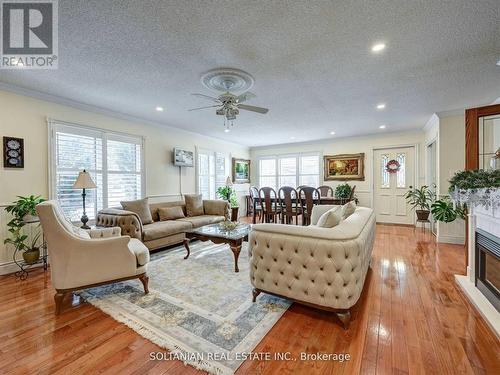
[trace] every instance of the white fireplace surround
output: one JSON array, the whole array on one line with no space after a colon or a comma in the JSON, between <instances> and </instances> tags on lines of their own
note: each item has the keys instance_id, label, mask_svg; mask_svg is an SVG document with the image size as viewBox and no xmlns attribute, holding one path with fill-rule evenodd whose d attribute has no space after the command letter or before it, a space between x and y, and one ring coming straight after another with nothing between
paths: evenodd
<instances>
[{"instance_id":1,"label":"white fireplace surround","mask_svg":"<svg viewBox=\"0 0 500 375\"><path fill-rule=\"evenodd\" d=\"M491 207L487 209L482 206L470 207L470 212L468 216L468 254L467 275L455 275L456 281L463 291L480 313L494 332L500 339L500 314L475 285L475 236L477 228L490 233L500 238L500 207Z\"/></svg>"}]
</instances>

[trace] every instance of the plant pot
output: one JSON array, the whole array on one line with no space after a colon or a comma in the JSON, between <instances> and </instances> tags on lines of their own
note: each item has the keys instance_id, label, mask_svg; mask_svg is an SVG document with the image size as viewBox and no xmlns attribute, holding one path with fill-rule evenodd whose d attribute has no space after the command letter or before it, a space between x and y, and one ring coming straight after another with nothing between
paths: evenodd
<instances>
[{"instance_id":1,"label":"plant pot","mask_svg":"<svg viewBox=\"0 0 500 375\"><path fill-rule=\"evenodd\" d=\"M39 260L40 256L40 250L37 248L27 251L23 252L22 255L24 260L27 264L31 264L35 263Z\"/></svg>"},{"instance_id":2,"label":"plant pot","mask_svg":"<svg viewBox=\"0 0 500 375\"><path fill-rule=\"evenodd\" d=\"M238 213L239 207L231 207L231 221L236 222L234 221L238 221Z\"/></svg>"},{"instance_id":3,"label":"plant pot","mask_svg":"<svg viewBox=\"0 0 500 375\"><path fill-rule=\"evenodd\" d=\"M430 211L428 210L416 210L417 219L420 221L427 221L429 217Z\"/></svg>"}]
</instances>

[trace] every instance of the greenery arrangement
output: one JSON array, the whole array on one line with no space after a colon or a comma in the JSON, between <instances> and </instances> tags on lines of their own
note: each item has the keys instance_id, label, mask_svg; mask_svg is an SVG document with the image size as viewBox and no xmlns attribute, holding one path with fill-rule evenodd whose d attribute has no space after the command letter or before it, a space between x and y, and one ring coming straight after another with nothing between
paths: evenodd
<instances>
[{"instance_id":1,"label":"greenery arrangement","mask_svg":"<svg viewBox=\"0 0 500 375\"><path fill-rule=\"evenodd\" d=\"M414 188L410 187L410 189L405 195L407 203L411 205L413 209L425 211L429 211L432 203L435 199L435 192L426 185L424 185L419 188Z\"/></svg>"},{"instance_id":2,"label":"greenery arrangement","mask_svg":"<svg viewBox=\"0 0 500 375\"><path fill-rule=\"evenodd\" d=\"M218 188L216 192L218 197L225 200L229 202L232 208L235 208L239 206L238 203L237 196L235 190L230 186L222 186Z\"/></svg>"},{"instance_id":3,"label":"greenery arrangement","mask_svg":"<svg viewBox=\"0 0 500 375\"><path fill-rule=\"evenodd\" d=\"M342 183L344 184L339 184L335 189L335 197L338 198L349 198L352 190L352 187L347 183Z\"/></svg>"},{"instance_id":4,"label":"greenery arrangement","mask_svg":"<svg viewBox=\"0 0 500 375\"><path fill-rule=\"evenodd\" d=\"M484 188L500 187L500 170L464 170L456 173L449 181L450 185L449 192L452 192L456 189L460 190L464 190Z\"/></svg>"},{"instance_id":5,"label":"greenery arrangement","mask_svg":"<svg viewBox=\"0 0 500 375\"><path fill-rule=\"evenodd\" d=\"M473 190L487 188L500 188L500 170L464 170L456 173L449 181L450 184L449 191L452 195L456 190L460 191ZM450 197L445 197L435 201L431 207L431 211L435 219L439 221L448 223L453 221L458 218L465 219L467 214L467 205L456 202L453 202Z\"/></svg>"},{"instance_id":6,"label":"greenery arrangement","mask_svg":"<svg viewBox=\"0 0 500 375\"><path fill-rule=\"evenodd\" d=\"M7 223L9 234L10 232L11 237L4 240L4 244L11 244L19 251L29 252L38 250L37 243L40 237L40 232L36 235L28 242L28 235L24 233L23 228L26 224L25 217L29 215L36 216L35 206L40 203L46 200L38 196L34 196L32 195L28 197L18 196L18 199L4 209L12 215L12 219Z\"/></svg>"}]
</instances>

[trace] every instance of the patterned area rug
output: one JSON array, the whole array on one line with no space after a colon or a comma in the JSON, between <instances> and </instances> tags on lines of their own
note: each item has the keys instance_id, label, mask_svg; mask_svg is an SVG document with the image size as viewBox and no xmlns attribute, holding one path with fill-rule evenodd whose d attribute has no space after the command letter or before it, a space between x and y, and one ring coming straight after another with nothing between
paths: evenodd
<instances>
[{"instance_id":1,"label":"patterned area rug","mask_svg":"<svg viewBox=\"0 0 500 375\"><path fill-rule=\"evenodd\" d=\"M170 350L175 359L179 359L192 366L216 374L233 374L243 361L242 354L251 352L283 314L290 305L288 301L264 294L260 295L255 304L251 300L251 285L249 279L249 266L246 245L242 249L239 261L240 272L235 274L233 255L228 245L216 245L209 242L194 242L190 244L191 252L190 258L184 261L185 251L183 247L153 255L148 268L150 293L145 296L140 281L133 280L91 289L81 293L86 300L119 321L134 329L137 333L162 347Z\"/></svg>"}]
</instances>

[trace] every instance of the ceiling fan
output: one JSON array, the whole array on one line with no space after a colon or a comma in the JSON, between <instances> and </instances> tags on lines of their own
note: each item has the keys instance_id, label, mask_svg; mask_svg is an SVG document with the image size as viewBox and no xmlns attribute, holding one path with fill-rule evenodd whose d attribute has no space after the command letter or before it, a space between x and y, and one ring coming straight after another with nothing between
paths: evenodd
<instances>
[{"instance_id":1,"label":"ceiling fan","mask_svg":"<svg viewBox=\"0 0 500 375\"><path fill-rule=\"evenodd\" d=\"M210 100L216 104L208 106L200 107L189 109L189 111L201 110L202 109L217 108L215 114L225 116L225 120L233 121L239 113L240 109L254 112L262 114L266 114L269 110L266 108L248 105L242 103L256 97L256 95L248 91L240 95L236 95L228 91L217 97L208 96L204 94L196 93L191 94L191 95Z\"/></svg>"}]
</instances>

